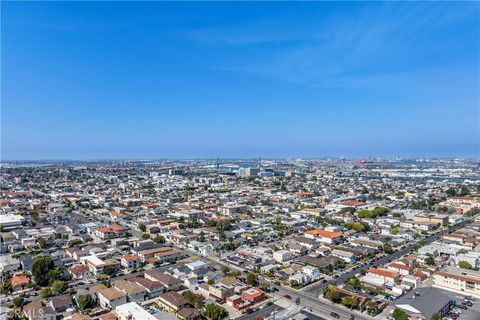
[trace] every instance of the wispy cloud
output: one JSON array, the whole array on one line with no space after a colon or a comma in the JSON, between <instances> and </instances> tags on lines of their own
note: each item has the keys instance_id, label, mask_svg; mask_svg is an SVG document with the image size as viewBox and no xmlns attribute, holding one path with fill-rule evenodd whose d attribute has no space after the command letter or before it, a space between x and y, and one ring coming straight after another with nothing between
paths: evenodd
<instances>
[{"instance_id":1,"label":"wispy cloud","mask_svg":"<svg viewBox=\"0 0 480 320\"><path fill-rule=\"evenodd\" d=\"M439 48L427 48L423 41L430 36L435 35L444 28L472 19L478 18L479 10L478 4L466 3L462 4L440 3L395 3L378 6L365 5L354 12L333 11L326 15L319 13L320 20L312 19L312 13L303 21L301 16L290 19L259 21L243 25L228 26L211 29L198 29L189 31L189 39L199 42L238 47L245 53L241 58L235 55L235 59L220 62L215 67L221 70L276 78L280 80L316 86L327 86L350 83L369 83L371 79L382 79L397 74L416 70L415 61L423 56L425 50L449 50L438 33ZM369 74L370 80L366 81L350 81L358 78L360 74Z\"/></svg>"}]
</instances>

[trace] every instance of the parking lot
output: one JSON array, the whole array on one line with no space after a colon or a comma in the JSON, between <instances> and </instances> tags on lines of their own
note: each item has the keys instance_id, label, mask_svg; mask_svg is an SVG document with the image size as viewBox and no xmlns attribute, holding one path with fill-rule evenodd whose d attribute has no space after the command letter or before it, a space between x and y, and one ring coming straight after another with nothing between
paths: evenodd
<instances>
[{"instance_id":1,"label":"parking lot","mask_svg":"<svg viewBox=\"0 0 480 320\"><path fill-rule=\"evenodd\" d=\"M274 304L269 306L250 314L246 314L240 317L236 318L236 320L256 320L260 318L266 318L273 315L274 312L279 312L283 310L284 310L284 308L280 306Z\"/></svg>"},{"instance_id":2,"label":"parking lot","mask_svg":"<svg viewBox=\"0 0 480 320\"><path fill-rule=\"evenodd\" d=\"M480 303L477 298L474 302L472 307L468 307L468 309L467 310L459 309L461 313L458 317L457 320L476 320L480 319ZM456 296L457 302L460 303L464 300L462 296Z\"/></svg>"}]
</instances>

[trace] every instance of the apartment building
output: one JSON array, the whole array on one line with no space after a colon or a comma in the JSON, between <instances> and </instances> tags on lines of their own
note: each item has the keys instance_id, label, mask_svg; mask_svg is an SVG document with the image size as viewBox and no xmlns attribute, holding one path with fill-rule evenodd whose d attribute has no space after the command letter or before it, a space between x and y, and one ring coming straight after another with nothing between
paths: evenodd
<instances>
[{"instance_id":1,"label":"apartment building","mask_svg":"<svg viewBox=\"0 0 480 320\"><path fill-rule=\"evenodd\" d=\"M95 275L102 274L103 272L104 267L106 266L105 262L101 260L97 257L93 255L89 255L91 256L85 256L80 258L80 262L85 266Z\"/></svg>"},{"instance_id":2,"label":"apartment building","mask_svg":"<svg viewBox=\"0 0 480 320\"><path fill-rule=\"evenodd\" d=\"M448 220L449 216L445 214L418 214L412 219L416 222L425 222L432 223L436 225L439 224L442 226L444 226L448 224Z\"/></svg>"},{"instance_id":3,"label":"apartment building","mask_svg":"<svg viewBox=\"0 0 480 320\"><path fill-rule=\"evenodd\" d=\"M434 273L433 280L434 281L433 286L451 291L462 294L476 296L474 297L480 298L480 271L476 271L464 269L453 267L447 267L443 269Z\"/></svg>"},{"instance_id":4,"label":"apartment building","mask_svg":"<svg viewBox=\"0 0 480 320\"><path fill-rule=\"evenodd\" d=\"M136 269L140 267L141 267L141 260L140 256L136 255L124 255L121 260L121 266L125 268L126 269Z\"/></svg>"},{"instance_id":5,"label":"apartment building","mask_svg":"<svg viewBox=\"0 0 480 320\"><path fill-rule=\"evenodd\" d=\"M226 205L220 208L222 215L225 215L230 216L234 214L246 212L248 207L245 205Z\"/></svg>"},{"instance_id":6,"label":"apartment building","mask_svg":"<svg viewBox=\"0 0 480 320\"><path fill-rule=\"evenodd\" d=\"M120 225L113 225L109 227L101 227L96 229L94 233L94 235L103 240L111 239L116 238L125 237L127 234L128 229Z\"/></svg>"},{"instance_id":7,"label":"apartment building","mask_svg":"<svg viewBox=\"0 0 480 320\"><path fill-rule=\"evenodd\" d=\"M116 307L115 312L119 320L157 320L157 318L153 315L148 312L143 308L134 302L130 302Z\"/></svg>"}]
</instances>

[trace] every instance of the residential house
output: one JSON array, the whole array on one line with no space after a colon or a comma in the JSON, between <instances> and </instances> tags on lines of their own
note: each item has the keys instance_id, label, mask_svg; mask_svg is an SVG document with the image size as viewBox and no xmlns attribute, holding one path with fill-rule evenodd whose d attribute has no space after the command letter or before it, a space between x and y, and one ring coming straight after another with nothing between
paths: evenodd
<instances>
[{"instance_id":1,"label":"residential house","mask_svg":"<svg viewBox=\"0 0 480 320\"><path fill-rule=\"evenodd\" d=\"M117 306L127 303L127 295L123 292L115 288L104 288L99 291L97 295L100 305L105 308L114 308Z\"/></svg>"},{"instance_id":2,"label":"residential house","mask_svg":"<svg viewBox=\"0 0 480 320\"><path fill-rule=\"evenodd\" d=\"M344 238L342 233L325 230L318 229L314 229L305 232L304 235L306 238L315 239L320 242L322 243L331 244L338 244L344 241Z\"/></svg>"},{"instance_id":3,"label":"residential house","mask_svg":"<svg viewBox=\"0 0 480 320\"><path fill-rule=\"evenodd\" d=\"M30 302L23 306L23 314L30 320L55 320L56 318L56 314L54 310L49 306L45 306L43 305L41 300L35 300L31 302Z\"/></svg>"},{"instance_id":4,"label":"residential house","mask_svg":"<svg viewBox=\"0 0 480 320\"><path fill-rule=\"evenodd\" d=\"M167 291L175 291L179 290L182 285L182 280L178 279L159 270L151 270L146 272L145 273L144 275L146 279L147 279L160 282L164 287L166 292Z\"/></svg>"},{"instance_id":5,"label":"residential house","mask_svg":"<svg viewBox=\"0 0 480 320\"><path fill-rule=\"evenodd\" d=\"M169 291L161 294L158 297L158 303L160 308L169 312L176 312L182 308L187 306L189 303L183 296L178 293L173 291Z\"/></svg>"}]
</instances>

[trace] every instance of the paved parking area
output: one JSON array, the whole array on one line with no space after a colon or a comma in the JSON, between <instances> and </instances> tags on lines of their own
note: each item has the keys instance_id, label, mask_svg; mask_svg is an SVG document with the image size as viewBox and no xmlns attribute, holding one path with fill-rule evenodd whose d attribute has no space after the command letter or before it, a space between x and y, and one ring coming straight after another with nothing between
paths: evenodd
<instances>
[{"instance_id":1,"label":"paved parking area","mask_svg":"<svg viewBox=\"0 0 480 320\"><path fill-rule=\"evenodd\" d=\"M468 307L468 310L458 309L462 312L461 313L458 318L458 320L479 320L480 318L480 299L476 298L474 302L472 307ZM464 300L464 296L456 293L448 292L450 291L445 291L445 293L449 293L452 297L454 299L457 301L457 304L461 304Z\"/></svg>"},{"instance_id":2,"label":"paved parking area","mask_svg":"<svg viewBox=\"0 0 480 320\"><path fill-rule=\"evenodd\" d=\"M294 320L326 320L326 319L305 310L302 310L300 314L305 317L301 318L297 316L293 317L296 319Z\"/></svg>"},{"instance_id":3,"label":"paved parking area","mask_svg":"<svg viewBox=\"0 0 480 320\"><path fill-rule=\"evenodd\" d=\"M238 320L256 320L260 318L266 318L270 316L274 312L279 312L284 310L284 308L280 306L274 304L259 310L253 313L244 315L237 318L235 319Z\"/></svg>"},{"instance_id":4,"label":"paved parking area","mask_svg":"<svg viewBox=\"0 0 480 320\"><path fill-rule=\"evenodd\" d=\"M480 318L480 300L479 302L477 298L472 307L468 308L468 310L465 310L461 309L462 314L458 317L458 320L479 320ZM463 301L463 299L458 301Z\"/></svg>"}]
</instances>

